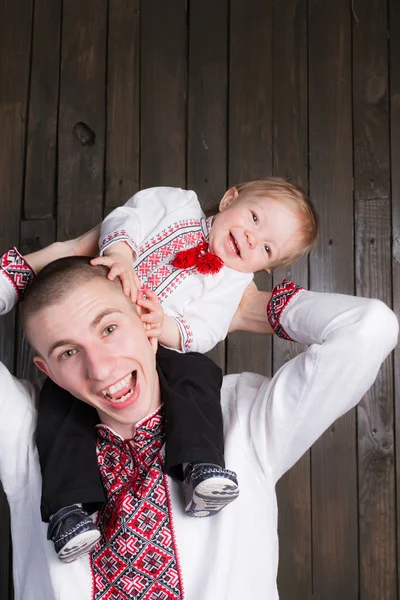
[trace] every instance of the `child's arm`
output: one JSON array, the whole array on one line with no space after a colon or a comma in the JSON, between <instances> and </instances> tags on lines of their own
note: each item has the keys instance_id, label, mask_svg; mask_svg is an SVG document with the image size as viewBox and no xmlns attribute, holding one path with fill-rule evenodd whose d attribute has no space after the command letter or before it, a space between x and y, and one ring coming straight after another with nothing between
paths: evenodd
<instances>
[{"instance_id":1,"label":"child's arm","mask_svg":"<svg viewBox=\"0 0 400 600\"><path fill-rule=\"evenodd\" d=\"M122 241L129 245L136 257L139 253L138 250L141 243L157 230L157 225L163 222L168 223L169 219L165 221L166 216L177 211L180 220L185 213L187 219L197 213L201 213L196 194L192 191L183 190L179 188L161 187L156 187L139 191L122 206L115 209L102 222L99 243L100 255L105 254L106 249ZM172 217L171 222L175 222Z\"/></svg>"},{"instance_id":2,"label":"child's arm","mask_svg":"<svg viewBox=\"0 0 400 600\"><path fill-rule=\"evenodd\" d=\"M173 347L185 352L198 352L205 353L226 337L231 322L242 297L244 291L252 279L252 274L241 274L229 269L222 280L218 278L215 282L205 282L205 290L202 296L197 299L182 305L181 298L177 297L175 303L171 302L168 307L168 314L171 320L167 320L167 326L172 329L165 329L165 335L169 337L174 330L172 320L175 324L180 334L180 345L171 346L160 338L160 342L167 347Z\"/></svg>"},{"instance_id":3,"label":"child's arm","mask_svg":"<svg viewBox=\"0 0 400 600\"><path fill-rule=\"evenodd\" d=\"M180 350L182 345L181 335L177 323L175 319L165 314L163 309L159 302L157 295L152 290L144 289L142 294L138 295L137 304L146 311L139 317L147 326L146 333L149 338L157 338L160 344L168 348Z\"/></svg>"}]
</instances>

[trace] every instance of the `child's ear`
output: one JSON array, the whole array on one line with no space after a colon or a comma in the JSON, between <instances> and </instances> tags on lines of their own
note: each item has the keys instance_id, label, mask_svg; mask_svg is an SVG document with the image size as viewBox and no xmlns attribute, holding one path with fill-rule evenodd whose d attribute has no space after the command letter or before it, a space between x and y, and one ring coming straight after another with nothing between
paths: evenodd
<instances>
[{"instance_id":1,"label":"child's ear","mask_svg":"<svg viewBox=\"0 0 400 600\"><path fill-rule=\"evenodd\" d=\"M228 189L221 200L219 205L219 209L221 212L227 208L238 196L239 195L238 191L236 187L231 187L233 188Z\"/></svg>"}]
</instances>

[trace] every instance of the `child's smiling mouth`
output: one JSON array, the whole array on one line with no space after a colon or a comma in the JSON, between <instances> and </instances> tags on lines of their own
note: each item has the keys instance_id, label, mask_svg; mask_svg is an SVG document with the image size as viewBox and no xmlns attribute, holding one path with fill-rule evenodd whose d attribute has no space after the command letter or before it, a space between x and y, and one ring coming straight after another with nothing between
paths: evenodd
<instances>
[{"instance_id":1,"label":"child's smiling mouth","mask_svg":"<svg viewBox=\"0 0 400 600\"><path fill-rule=\"evenodd\" d=\"M228 240L228 246L232 254L241 258L240 247L232 233L229 233Z\"/></svg>"}]
</instances>

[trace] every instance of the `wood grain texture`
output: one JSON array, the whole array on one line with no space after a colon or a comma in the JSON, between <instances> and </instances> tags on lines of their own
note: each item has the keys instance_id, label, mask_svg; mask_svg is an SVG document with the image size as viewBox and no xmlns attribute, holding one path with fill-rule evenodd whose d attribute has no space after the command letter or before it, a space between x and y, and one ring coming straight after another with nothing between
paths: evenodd
<instances>
[{"instance_id":1,"label":"wood grain texture","mask_svg":"<svg viewBox=\"0 0 400 600\"><path fill-rule=\"evenodd\" d=\"M273 15L271 0L250 0L245 3L240 0L231 0L230 9L229 54L229 102L228 161L228 186L260 177L272 174L272 28ZM229 373L251 370L267 375L271 375L271 339L267 336L254 336L244 332L237 332L229 336L227 347L227 369ZM254 279L259 289L271 289L271 278L265 273L258 273Z\"/></svg>"},{"instance_id":2,"label":"wood grain texture","mask_svg":"<svg viewBox=\"0 0 400 600\"><path fill-rule=\"evenodd\" d=\"M353 18L353 96L355 211L356 291L358 295L379 298L391 305L391 227L389 145L388 68L388 51L387 42L388 18L386 7L378 0L353 3L357 21ZM377 380L357 409L358 421L359 534L360 546L360 600L395 599L397 590L396 536L393 393L393 366L391 357L381 369Z\"/></svg>"},{"instance_id":3,"label":"wood grain texture","mask_svg":"<svg viewBox=\"0 0 400 600\"><path fill-rule=\"evenodd\" d=\"M322 220L318 250L307 260L273 275L275 282L286 276L317 291L334 291L380 297L400 315L400 4L398 0L280 0L168 0L53 0L6 0L0 3L0 252L21 240L22 252L82 232L141 187L162 184L195 188L204 206L211 206L229 184L263 175L282 175L308 188ZM280 547L279 592L282 600L400 600L399 522L400 500L400 352L397 346L393 364L389 358L358 410L347 415L332 427L278 485ZM270 374L302 349L291 343L239 333L229 337L226 358L219 349L213 355L232 372L248 369ZM32 377L31 353L12 314L0 320L0 357L20 376ZM12 600L8 507L0 490L0 599ZM261 287L270 288L273 279L261 277Z\"/></svg>"},{"instance_id":4,"label":"wood grain texture","mask_svg":"<svg viewBox=\"0 0 400 600\"><path fill-rule=\"evenodd\" d=\"M30 65L30 48L32 9L32 1L15 0L0 3L0 175L0 202L1 208L0 231L0 253L18 243L22 204L27 112ZM11 574L11 548L8 505L0 484L0 598L8 600L13 597ZM15 310L0 320L0 360L11 370L14 365Z\"/></svg>"},{"instance_id":5,"label":"wood grain texture","mask_svg":"<svg viewBox=\"0 0 400 600\"><path fill-rule=\"evenodd\" d=\"M71 238L89 229L102 220L105 140L105 93L107 6L107 0L67 0L63 5L59 122L57 238L62 240Z\"/></svg>"},{"instance_id":6,"label":"wood grain texture","mask_svg":"<svg viewBox=\"0 0 400 600\"><path fill-rule=\"evenodd\" d=\"M228 39L228 0L222 0L216 4L214 0L190 0L189 9L188 102L187 163L188 167L187 187L196 191L204 210L216 206L222 197L227 187L227 121ZM225 368L225 342L222 342L207 354L222 368Z\"/></svg>"},{"instance_id":7,"label":"wood grain texture","mask_svg":"<svg viewBox=\"0 0 400 600\"><path fill-rule=\"evenodd\" d=\"M124 204L139 188L140 101L140 0L110 0L109 5L107 71L107 128L105 205L107 210Z\"/></svg>"},{"instance_id":8,"label":"wood grain texture","mask_svg":"<svg viewBox=\"0 0 400 600\"><path fill-rule=\"evenodd\" d=\"M320 216L320 236L318 248L310 260L310 285L313 290L353 294L354 290L352 142L351 53L351 6L347 0L327 4L318 0L309 0L309 97L310 191ZM357 476L355 411L351 411L329 429L312 447L312 516L313 538L313 594L326 600L356 600L358 592L358 579Z\"/></svg>"},{"instance_id":9,"label":"wood grain texture","mask_svg":"<svg viewBox=\"0 0 400 600\"><path fill-rule=\"evenodd\" d=\"M390 146L391 154L390 158L391 176L391 208L392 230L392 282L393 308L400 321L400 172L399 168L400 162L400 74L398 66L400 62L400 4L395 0L390 0L388 5L389 13L389 24L390 40L389 44L390 56ZM397 598L400 600L400 529L399 525L400 505L400 446L399 442L400 438L400 344L398 344L394 353L394 399L395 405L396 475L397 539Z\"/></svg>"},{"instance_id":10,"label":"wood grain texture","mask_svg":"<svg viewBox=\"0 0 400 600\"><path fill-rule=\"evenodd\" d=\"M187 45L186 2L182 0L147 0L142 2L141 15L141 182L142 188L162 185L180 187L186 187L186 127L187 93L186 87L187 73Z\"/></svg>"},{"instance_id":11,"label":"wood grain texture","mask_svg":"<svg viewBox=\"0 0 400 600\"><path fill-rule=\"evenodd\" d=\"M286 178L307 190L308 186L308 78L307 47L304 41L307 37L307 0L285 0L274 6L273 97L273 169L274 175ZM279 511L280 560L278 582L279 593L284 600L309 599L312 593L311 489L310 466L310 453L308 452L281 480L277 487ZM288 342L273 336L273 370L274 374L285 363L304 349L301 345ZM278 270L273 277L274 284L279 283L285 276L305 288L308 288L308 272L307 257L289 268Z\"/></svg>"},{"instance_id":12,"label":"wood grain texture","mask_svg":"<svg viewBox=\"0 0 400 600\"><path fill-rule=\"evenodd\" d=\"M58 101L59 97L60 43L62 7L62 0L35 0L35 6L33 24L32 61L30 85L28 130L25 180L24 217L28 219L49 218L54 216L56 205L56 182Z\"/></svg>"}]
</instances>

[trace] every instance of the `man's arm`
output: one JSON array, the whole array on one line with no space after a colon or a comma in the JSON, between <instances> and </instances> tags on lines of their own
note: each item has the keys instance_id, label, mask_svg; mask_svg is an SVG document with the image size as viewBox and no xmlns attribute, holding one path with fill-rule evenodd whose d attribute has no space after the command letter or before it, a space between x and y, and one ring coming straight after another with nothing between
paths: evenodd
<instances>
[{"instance_id":1,"label":"man's arm","mask_svg":"<svg viewBox=\"0 0 400 600\"><path fill-rule=\"evenodd\" d=\"M35 393L32 385L18 381L1 362L0 364L0 477L5 491L8 496L15 494L28 483L28 467L27 463L28 449L33 450L33 441L35 426ZM25 287L34 274L30 267L15 249L11 249L0 258L0 314L8 312L22 296Z\"/></svg>"},{"instance_id":2,"label":"man's arm","mask_svg":"<svg viewBox=\"0 0 400 600\"><path fill-rule=\"evenodd\" d=\"M269 322L278 336L310 345L307 350L285 364L271 380L264 380L250 405L245 401L249 394L244 374L238 381L238 409L251 435L252 449L256 454L256 463L267 466L266 458L276 480L293 465L335 420L357 404L373 383L383 361L395 346L398 334L398 322L393 312L383 303L378 300L335 294L319 293L302 290L288 281L274 288L267 310Z\"/></svg>"},{"instance_id":3,"label":"man's arm","mask_svg":"<svg viewBox=\"0 0 400 600\"><path fill-rule=\"evenodd\" d=\"M229 332L238 331L245 331L264 334L271 334L274 332L267 318L266 311L266 307L271 297L272 292L259 291L254 282L251 282L244 291L242 298L229 327Z\"/></svg>"},{"instance_id":4,"label":"man's arm","mask_svg":"<svg viewBox=\"0 0 400 600\"><path fill-rule=\"evenodd\" d=\"M35 389L30 383L17 380L1 362L0 365L0 478L7 496L16 495L20 489L29 484L28 458L29 454L34 454L34 438L36 426ZM99 226L76 239L68 242L54 244L24 257L14 248L3 254L0 258L0 314L5 314L11 310L17 302L22 299L25 288L36 274L49 262L61 257L73 254L84 255L91 255L96 254Z\"/></svg>"}]
</instances>

